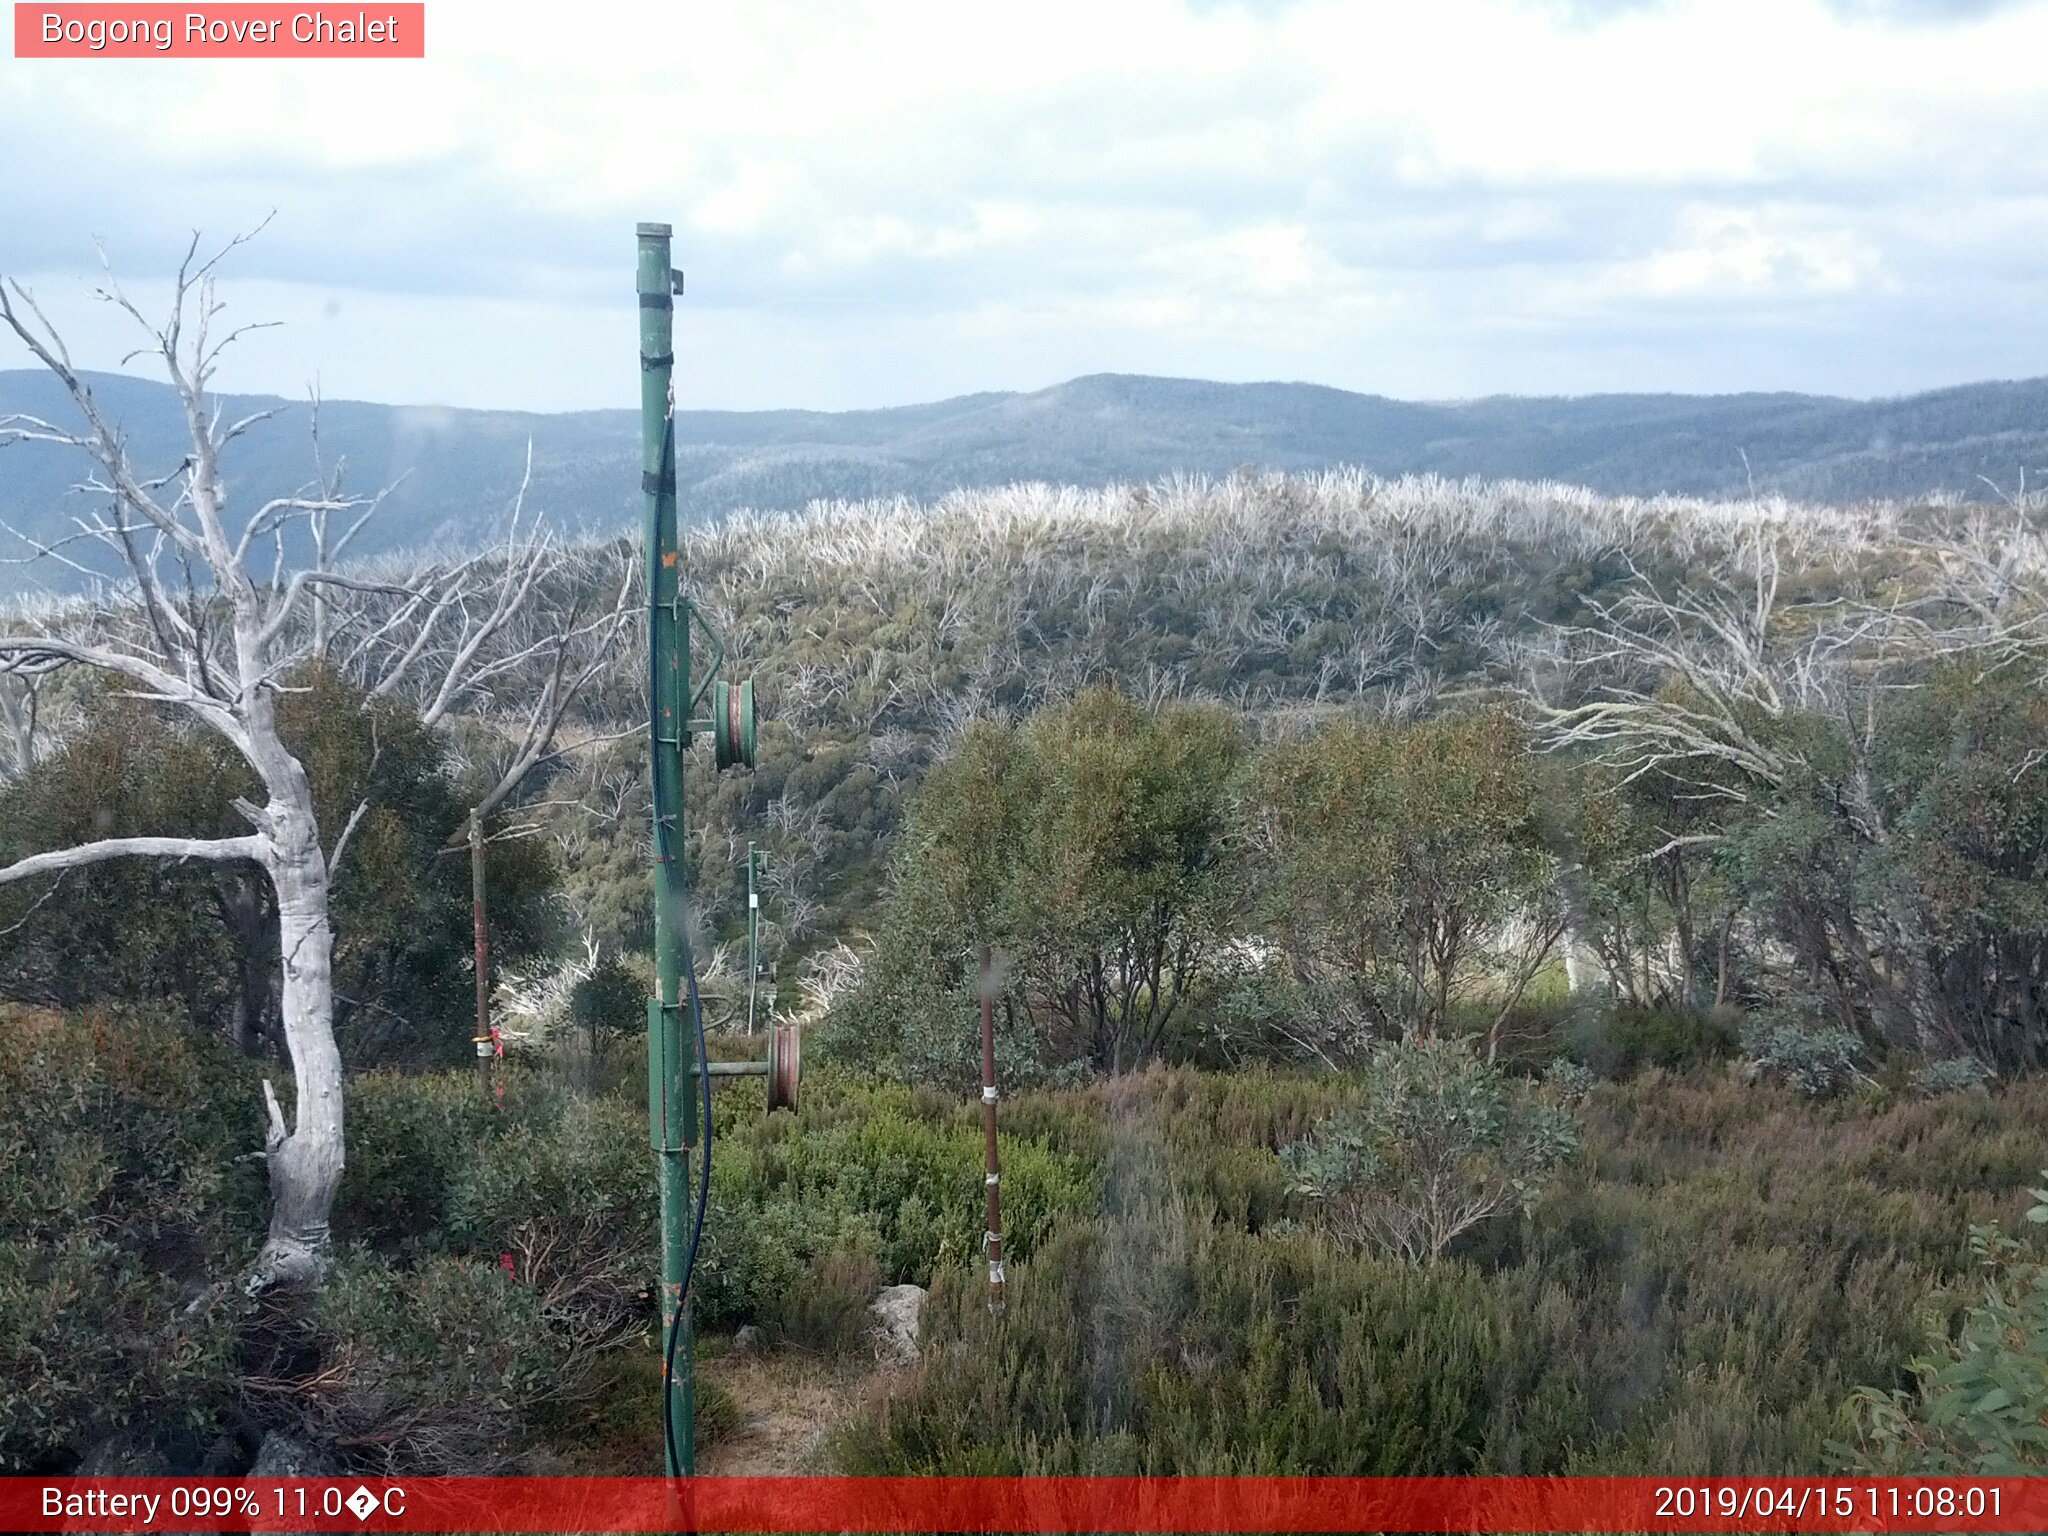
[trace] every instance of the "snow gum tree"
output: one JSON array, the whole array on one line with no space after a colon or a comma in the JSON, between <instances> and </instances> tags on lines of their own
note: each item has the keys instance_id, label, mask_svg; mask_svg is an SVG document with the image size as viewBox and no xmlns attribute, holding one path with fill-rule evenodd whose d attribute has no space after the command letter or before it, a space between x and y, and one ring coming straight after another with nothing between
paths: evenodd
<instances>
[{"instance_id":1,"label":"snow gum tree","mask_svg":"<svg viewBox=\"0 0 2048 1536\"><path fill-rule=\"evenodd\" d=\"M89 465L74 535L28 542L34 556L80 568L77 550L111 552L122 578L92 603L41 606L32 617L0 615L0 671L16 736L38 682L69 666L96 670L127 697L147 701L226 741L251 771L261 795L233 801L247 832L223 837L120 836L47 850L0 868L0 884L50 879L98 862L135 857L249 863L274 895L281 970L280 1026L295 1091L289 1117L268 1079L262 1085L272 1209L267 1241L243 1284L250 1291L317 1282L325 1271L331 1212L344 1165L342 1064L334 1033L332 879L368 803L359 804L336 835L319 825L306 767L278 731L278 698L310 664L328 665L362 683L366 699L414 698L441 716L471 688L504 693L518 669L532 664L545 705L534 715L552 733L564 698L597 669L590 648L608 649L625 623L625 589L609 614L583 614L536 634L532 614L566 552L515 506L502 544L460 559L423 558L403 569L354 574L336 564L383 499L346 496L326 467L303 489L235 514L222 468L223 452L274 410L227 421L208 389L221 353L241 332L219 330L214 271L243 236L201 260L196 237L177 271L168 320L152 325L110 279L99 295L141 324L182 405L189 442L182 462L166 470L140 467L47 317L21 285L0 278L0 321L61 384L76 419L0 418L0 447L42 443L78 451ZM287 533L316 551L310 565L288 572L284 555ZM517 753L523 773L547 752L530 735ZM27 759L33 746L23 739L10 756Z\"/></svg>"}]
</instances>

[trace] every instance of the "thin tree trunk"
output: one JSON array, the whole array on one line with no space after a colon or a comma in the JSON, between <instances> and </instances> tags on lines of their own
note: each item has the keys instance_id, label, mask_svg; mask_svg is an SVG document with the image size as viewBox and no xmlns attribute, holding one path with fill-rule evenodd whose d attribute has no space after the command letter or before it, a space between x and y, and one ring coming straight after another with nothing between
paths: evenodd
<instances>
[{"instance_id":1,"label":"thin tree trunk","mask_svg":"<svg viewBox=\"0 0 2048 1536\"><path fill-rule=\"evenodd\" d=\"M281 1023L296 1090L292 1121L288 1126L268 1080L263 1087L269 1118L267 1149L273 1207L268 1239L244 1284L251 1293L274 1287L316 1284L324 1274L330 1243L329 1221L344 1162L342 1068L332 1026L332 954L327 867L308 811L279 818L286 827L303 827L267 860L278 901L282 958Z\"/></svg>"},{"instance_id":2,"label":"thin tree trunk","mask_svg":"<svg viewBox=\"0 0 2048 1536\"><path fill-rule=\"evenodd\" d=\"M1731 947L1732 929L1735 919L1735 909L1731 907L1724 917L1719 929L1717 952L1715 1007L1722 1008L1728 1004L1731 978Z\"/></svg>"}]
</instances>

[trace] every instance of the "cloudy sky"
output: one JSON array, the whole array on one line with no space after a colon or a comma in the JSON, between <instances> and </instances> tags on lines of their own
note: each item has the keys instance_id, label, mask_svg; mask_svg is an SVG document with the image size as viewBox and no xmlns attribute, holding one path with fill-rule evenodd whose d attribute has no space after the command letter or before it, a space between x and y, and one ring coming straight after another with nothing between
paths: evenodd
<instances>
[{"instance_id":1,"label":"cloudy sky","mask_svg":"<svg viewBox=\"0 0 2048 1536\"><path fill-rule=\"evenodd\" d=\"M127 339L88 298L99 237L131 293L148 301L195 225L214 235L277 218L229 267L234 315L286 323L248 342L222 382L232 387L417 403L559 410L633 401L632 225L670 220L690 290L678 314L683 393L695 406L849 408L1044 385L1094 370L1306 380L1405 397L1793 388L1866 396L2048 371L2048 3L1906 0L1039 0L1029 4L752 0L716 5L429 0L429 58L419 62L0 61L0 270L20 275L73 335L80 362L112 367Z\"/></svg>"}]
</instances>

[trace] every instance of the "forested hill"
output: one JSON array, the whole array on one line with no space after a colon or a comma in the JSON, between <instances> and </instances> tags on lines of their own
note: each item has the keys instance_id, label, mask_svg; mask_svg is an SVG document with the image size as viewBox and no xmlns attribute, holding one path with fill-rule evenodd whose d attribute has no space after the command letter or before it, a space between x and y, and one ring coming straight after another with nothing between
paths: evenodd
<instances>
[{"instance_id":1,"label":"forested hill","mask_svg":"<svg viewBox=\"0 0 2048 1536\"><path fill-rule=\"evenodd\" d=\"M1978 498L2048 464L2048 379L1978 384L1881 402L1782 393L1717 396L1625 395L1416 404L1299 383L1235 384L1100 374L1035 392L976 394L927 405L854 412L684 412L679 421L682 485L691 512L798 507L815 498L921 497L1024 480L1084 484L1256 467L1294 471L1351 463L1383 476L1414 473L1564 481L1618 494L1779 492L1800 500L1843 501L1945 492ZM327 402L320 417L326 457L346 456L356 490L404 479L376 536L382 546L418 543L444 533L466 538L499 513L520 482L528 439L534 444L531 502L568 531L605 531L628 524L637 508L638 419L625 410L546 415ZM0 458L0 519L43 538L66 529L79 462L61 449L28 443ZM283 411L239 444L233 464L246 495L270 494L302 483L311 467L307 404L247 397L223 401L228 418L274 403ZM93 385L145 468L174 468L183 424L167 386L104 374ZM0 370L0 417L23 411L64 422L69 412L44 373ZM0 564L0 593L22 585L21 566Z\"/></svg>"}]
</instances>

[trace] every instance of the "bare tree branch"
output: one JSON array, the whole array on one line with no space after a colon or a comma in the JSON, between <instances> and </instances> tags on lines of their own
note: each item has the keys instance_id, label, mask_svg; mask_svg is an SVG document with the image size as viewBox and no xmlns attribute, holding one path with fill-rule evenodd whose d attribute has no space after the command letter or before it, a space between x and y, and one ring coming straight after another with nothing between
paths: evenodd
<instances>
[{"instance_id":1,"label":"bare tree branch","mask_svg":"<svg viewBox=\"0 0 2048 1536\"><path fill-rule=\"evenodd\" d=\"M244 860L263 861L265 854L265 841L256 835L223 839L200 839L169 837L135 837L107 839L34 855L0 869L0 886L43 874L58 872L125 857L151 857L182 861L197 859L215 861Z\"/></svg>"}]
</instances>

